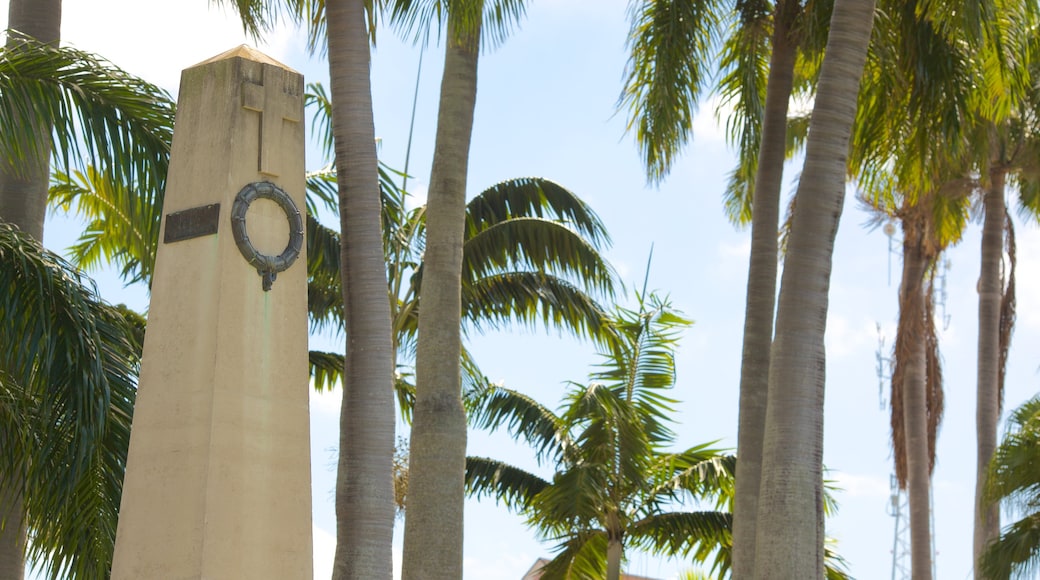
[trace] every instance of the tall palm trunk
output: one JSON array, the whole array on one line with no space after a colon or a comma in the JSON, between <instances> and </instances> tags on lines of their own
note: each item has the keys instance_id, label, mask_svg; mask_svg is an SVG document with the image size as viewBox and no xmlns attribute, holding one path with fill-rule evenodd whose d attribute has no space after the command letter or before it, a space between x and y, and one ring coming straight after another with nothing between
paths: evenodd
<instances>
[{"instance_id":1,"label":"tall palm trunk","mask_svg":"<svg viewBox=\"0 0 1040 580\"><path fill-rule=\"evenodd\" d=\"M606 580L619 580L621 576L621 563L623 552L623 545L620 539L614 538L608 539L607 554L607 569Z\"/></svg>"},{"instance_id":2,"label":"tall palm trunk","mask_svg":"<svg viewBox=\"0 0 1040 580\"><path fill-rule=\"evenodd\" d=\"M902 437L896 437L897 445L902 439L906 464L905 481L909 497L912 575L915 580L931 580L930 473L931 454L929 448L927 392L927 340L924 279L928 261L925 255L926 235L926 218L920 213L927 210L921 202L910 211L919 214L912 218L904 218L904 261L900 297L899 335L896 341L897 371L901 405L896 405L893 395L894 414L893 421L902 421Z\"/></svg>"},{"instance_id":3,"label":"tall palm trunk","mask_svg":"<svg viewBox=\"0 0 1040 580\"><path fill-rule=\"evenodd\" d=\"M1001 402L1001 355L1000 334L1003 291L1002 269L1006 212L1004 197L1005 176L1003 168L994 168L990 173L990 184L983 199L985 212L981 248L981 269L978 288L979 293L976 427L977 431L977 468L974 529L974 560L976 564L989 543L999 537L1000 525L998 504L984 500L984 491L990 462L995 450Z\"/></svg>"},{"instance_id":4,"label":"tall palm trunk","mask_svg":"<svg viewBox=\"0 0 1040 580\"><path fill-rule=\"evenodd\" d=\"M50 127L35 127L36 147L22 146L23 151L36 150L42 154L15 165L0 157L0 219L13 224L36 239L42 241L43 237L49 178ZM16 489L19 477L15 474L4 474L8 488L0 491L0 513L3 529L0 533L0 580L21 580L24 576L24 555L26 532L23 515L21 490ZM42 42L58 44L60 38L61 0L10 0L7 26ZM7 47L14 47L18 42L17 38L9 37Z\"/></svg>"},{"instance_id":5,"label":"tall palm trunk","mask_svg":"<svg viewBox=\"0 0 1040 580\"><path fill-rule=\"evenodd\" d=\"M370 81L370 50L363 0L329 0L327 4L328 47L337 169L338 175L342 235L341 264L347 338L340 429L340 453L336 488L337 544L333 574L335 580L390 579L392 575L391 543L394 516L392 462L394 450L393 377L389 305L381 229L380 196Z\"/></svg>"},{"instance_id":6,"label":"tall palm trunk","mask_svg":"<svg viewBox=\"0 0 1040 580\"><path fill-rule=\"evenodd\" d=\"M754 570L755 534L768 384L770 347L772 339L777 277L779 204L786 140L786 126L788 106L792 89L796 51L784 13L792 7L797 8L799 2L781 2L777 6L759 156L752 209L751 251L748 275L740 389L737 466L733 526L733 579L740 580L751 577Z\"/></svg>"},{"instance_id":7,"label":"tall palm trunk","mask_svg":"<svg viewBox=\"0 0 1040 580\"><path fill-rule=\"evenodd\" d=\"M2 490L0 494L0 518L5 522L3 527L0 531L0 579L7 580L22 580L24 576L24 568L26 532L22 522L23 514L22 495L16 490Z\"/></svg>"},{"instance_id":8,"label":"tall palm trunk","mask_svg":"<svg viewBox=\"0 0 1040 580\"><path fill-rule=\"evenodd\" d=\"M27 146L23 150L37 150L43 154L34 159L22 162L15 166L0 158L0 219L16 225L23 231L42 241L49 180L50 127L37 127L36 132L37 147ZM30 36L41 42L58 44L60 38L61 0L12 0L9 5L8 28ZM9 37L7 43L8 48L18 45L17 37Z\"/></svg>"},{"instance_id":9,"label":"tall palm trunk","mask_svg":"<svg viewBox=\"0 0 1040 580\"><path fill-rule=\"evenodd\" d=\"M467 169L476 97L480 23L466 23L464 31L455 25L457 16L450 14L434 156L426 210L427 236L419 316L416 363L416 399L411 439L409 495L404 534L403 575L404 580L457 580L462 577L463 514L466 436L466 419L461 398L460 366L461 344L461 277Z\"/></svg>"},{"instance_id":10,"label":"tall palm trunk","mask_svg":"<svg viewBox=\"0 0 1040 580\"><path fill-rule=\"evenodd\" d=\"M825 378L824 338L834 241L845 197L845 178L849 139L856 110L857 95L873 23L874 0L836 0L814 108L781 284L775 339L772 347L755 554L755 578L822 579L824 547L822 489L823 413Z\"/></svg>"}]
</instances>

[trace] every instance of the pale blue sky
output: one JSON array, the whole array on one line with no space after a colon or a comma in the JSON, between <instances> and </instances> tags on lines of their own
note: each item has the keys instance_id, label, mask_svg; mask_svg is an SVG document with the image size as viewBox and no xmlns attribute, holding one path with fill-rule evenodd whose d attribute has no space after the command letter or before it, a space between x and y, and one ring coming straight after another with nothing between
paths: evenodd
<instances>
[{"instance_id":1,"label":"pale blue sky","mask_svg":"<svg viewBox=\"0 0 1040 580\"><path fill-rule=\"evenodd\" d=\"M640 282L651 245L655 247L649 285L666 293L696 324L685 333L678 358L679 444L683 447L711 440L735 447L739 369L749 233L732 228L723 217L721 199L725 177L733 163L707 102L695 123L695 136L668 179L657 188L647 187L633 139L624 133L625 116L614 112L626 60L627 0L533 0L521 26L503 46L482 57L469 177L471 193L507 178L534 175L550 178L575 191L600 214L615 241L609 256L630 288ZM877 323L891 346L900 263L882 232L863 229L867 217L850 198L837 236L828 325L828 377L825 426L825 462L839 487L840 510L827 529L858 579L889 578L892 564L893 519L888 515L890 460L887 410L882 410L876 369ZM940 436L934 491L938 578L969 579L974 465L975 341L979 234L975 222L952 253L944 311L950 319L941 336L946 382L946 412ZM120 66L176 92L180 70L246 41L233 21L203 0L185 0L177 5L151 0L64 0L63 42L102 54ZM558 404L565 380L583 381L594 358L592 345L541 331L471 336L470 346L488 377L528 392L551 407ZM516 516L491 502L466 502L466 580L518 579L536 558L550 554ZM417 49L382 30L372 63L373 97L382 159L393 167L403 168L418 56ZM1012 408L1037 391L1040 344L1040 295L1033 290L1040 281L1040 239L1034 226L1019 226L1019 319L1009 366L1005 408ZM334 529L333 495L338 396L312 397L312 451L317 577L328 577ZM442 49L434 46L425 54L411 160L411 187L423 193L432 157ZM326 81L326 65L305 55L303 35L284 29L259 49L305 74L307 81ZM503 437L471 432L469 453L492 455L530 464L530 453ZM628 570L647 576L671 579L684 564L634 556ZM140 288L124 294L116 277L102 272L97 278L106 298L145 307L146 297ZM48 225L46 245L60 251L78 234L75 224L53 219ZM783 182L792 189L800 167L789 167ZM319 166L316 147L308 156L311 167Z\"/></svg>"}]
</instances>

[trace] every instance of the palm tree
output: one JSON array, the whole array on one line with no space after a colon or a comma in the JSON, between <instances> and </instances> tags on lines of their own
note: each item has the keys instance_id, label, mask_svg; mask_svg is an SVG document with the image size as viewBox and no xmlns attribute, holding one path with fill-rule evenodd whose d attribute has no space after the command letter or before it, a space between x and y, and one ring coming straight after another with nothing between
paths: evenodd
<instances>
[{"instance_id":1,"label":"palm tree","mask_svg":"<svg viewBox=\"0 0 1040 580\"><path fill-rule=\"evenodd\" d=\"M463 260L462 319L464 331L484 332L514 322L533 327L539 324L568 330L606 345L614 336L597 298L613 296L614 272L599 253L609 241L606 230L594 212L572 192L545 178L517 178L498 183L475 196L467 205ZM414 360L424 270L425 206L407 209L406 194L384 180L384 230L396 361ZM340 328L342 308L329 281L338 277L338 262L323 259L338 242L340 234L315 222L311 224L311 315L314 326ZM340 377L336 369L342 356L334 353L312 353L312 368L317 388L331 387ZM414 386L408 380L407 364L395 362L399 408L406 420L410 419L414 401ZM461 362L469 385L483 382L483 377L464 348ZM312 180L314 192L328 187L328 181Z\"/></svg>"},{"instance_id":2,"label":"palm tree","mask_svg":"<svg viewBox=\"0 0 1040 580\"><path fill-rule=\"evenodd\" d=\"M665 178L679 149L685 145L697 100L709 75L705 65L713 61L714 40L728 20L730 33L721 47L719 95L723 98L719 110L731 104L734 112L727 122L729 140L738 146L739 159L725 194L727 212L736 223L751 223L751 244L741 372L738 437L739 456L734 530L735 574L738 578L750 577L752 572L761 457L777 277L779 203L785 149L788 104L795 89L795 66L798 56L820 53L826 3L781 0L772 5L766 2L738 2L734 17L726 13L733 8L726 2L641 2L633 12L630 42L632 55L619 105L630 108L629 130L634 130L651 181Z\"/></svg>"},{"instance_id":3,"label":"palm tree","mask_svg":"<svg viewBox=\"0 0 1040 580\"><path fill-rule=\"evenodd\" d=\"M1007 432L993 457L985 490L985 498L990 501L1002 502L1011 514L1019 515L1020 519L1005 527L999 537L989 544L979 561L978 579L1001 580L1011 578L1035 578L1040 564L1040 498L1037 494L1040 486L1040 396L1027 400L1009 416Z\"/></svg>"},{"instance_id":4,"label":"palm tree","mask_svg":"<svg viewBox=\"0 0 1040 580\"><path fill-rule=\"evenodd\" d=\"M469 151L476 98L477 72L481 27L480 2L458 3L451 7L433 161L426 214L427 226L422 314L419 319L416 358L416 399L410 447L410 508L405 521L402 579L457 578L462 577L463 513L466 434L466 421L461 399L459 358L461 354L461 242ZM473 11L472 4L477 4L476 12L467 23L464 9Z\"/></svg>"},{"instance_id":5,"label":"palm tree","mask_svg":"<svg viewBox=\"0 0 1040 580\"><path fill-rule=\"evenodd\" d=\"M462 319L464 332L497 329L513 321L532 327L540 323L591 338L605 345L614 337L598 298L613 298L616 275L600 253L610 242L607 231L595 212L575 194L549 179L532 177L508 179L483 190L467 203L462 266ZM409 208L407 193L394 183L395 170L380 168L384 245L388 276L396 370L400 368L396 388L403 418L410 421L414 400L414 385L407 380L409 370L397 360L414 361L426 242L426 206ZM338 296L339 264L335 249L339 247L339 233L309 217L308 246L311 323L318 328L342 328L342 304ZM332 212L337 211L334 167L309 175L309 214L315 215L319 203ZM343 356L332 353L312 353L312 370L317 388L331 387L340 377ZM307 98L314 111L312 126L322 143L332 142L326 117L332 106L321 86L312 83ZM484 379L464 348L461 363L468 382L475 385Z\"/></svg>"},{"instance_id":6,"label":"palm tree","mask_svg":"<svg viewBox=\"0 0 1040 580\"><path fill-rule=\"evenodd\" d=\"M0 150L0 212L0 216L42 241L49 169L51 140L51 125L43 118L26 118L5 118L5 136L9 139ZM8 34L5 53L19 48L23 41L34 39L38 43L56 46L60 38L61 0L46 0L38 2L31 0L13 0L9 3L8 18L8 28L20 34ZM17 158L9 153L14 151L25 152Z\"/></svg>"},{"instance_id":7,"label":"palm tree","mask_svg":"<svg viewBox=\"0 0 1040 580\"><path fill-rule=\"evenodd\" d=\"M547 578L618 577L626 546L661 555L688 557L699 563L709 564L714 577L728 577L733 561L731 528L736 458L702 444L677 453L667 451L675 437L667 425L674 401L666 394L675 384L674 353L679 332L690 324L665 301L652 295L635 311L618 308L613 321L620 335L586 385L574 383L559 414L517 391L486 384L467 393L466 400L473 426L494 429L506 426L515 439L523 439L535 449L537 462L553 469L551 480L492 458L467 457L467 491L476 498L490 496L523 516L542 538L557 542L557 556L541 570ZM847 579L844 561L827 547L827 579ZM836 507L828 492L824 506L828 513Z\"/></svg>"},{"instance_id":8,"label":"palm tree","mask_svg":"<svg viewBox=\"0 0 1040 580\"><path fill-rule=\"evenodd\" d=\"M826 51L822 63L801 180L799 184L781 283L775 335L771 355L755 553L755 578L818 578L823 576L824 538L822 516L822 431L825 357L823 344L834 238L844 201L846 166L850 133L856 111L856 97L873 25L874 1L835 1Z\"/></svg>"},{"instance_id":9,"label":"palm tree","mask_svg":"<svg viewBox=\"0 0 1040 580\"><path fill-rule=\"evenodd\" d=\"M1018 182L1019 198L1024 215L1040 216L1040 204L1035 194L1037 180L1036 161L1037 140L1035 120L1038 109L1038 94L1035 87L1035 66L1002 66L1000 85L1014 100L1007 111L983 111L980 131L983 135L981 171L985 178L981 193L984 214L979 285L979 327L976 424L977 448L974 554L977 562L989 544L996 540L1000 532L1000 514L996 503L986 501L985 484L997 442L997 428L1003 401L1004 373L1014 320L1015 300L1014 268L1015 264L1014 234L1006 205L1006 185L1009 180ZM1037 18L1036 6L1031 2L1015 2L1003 7L1009 14L992 20L991 28L996 28L985 39L1003 61L1015 63L1037 49L1031 35ZM1005 250L1010 258L1005 268L1004 257Z\"/></svg>"},{"instance_id":10,"label":"palm tree","mask_svg":"<svg viewBox=\"0 0 1040 580\"><path fill-rule=\"evenodd\" d=\"M984 214L983 258L980 277L979 344L977 413L978 451L975 540L976 558L999 529L999 515L994 506L983 503L982 492L989 459L995 446L1003 367L1014 313L1014 270L1008 272L1006 291L1002 265L1005 238L1013 253L1013 236L1004 205L1004 182L1022 159L1030 159L1023 120L1030 116L1019 103L1028 102L1028 70L1023 65L1032 46L1031 23L1035 21L1035 7L1032 2L980 3L966 5L966 11L949 11L935 5L894 3L883 8L885 31L876 36L870 70L872 96L865 97L857 143L866 143L884 153L872 164L883 172L895 172L908 190L935 190L947 200L936 198L936 208L962 206L957 211L933 212L934 231L946 230L947 239L955 241L963 227L963 217L943 223L941 217L963 213L969 187L979 193ZM927 493L917 492L922 513L915 527L916 553L923 560L931 550L927 533ZM923 411L917 411L918 420L906 420L907 427L925 424ZM935 167L944 164L952 165L952 170Z\"/></svg>"},{"instance_id":11,"label":"palm tree","mask_svg":"<svg viewBox=\"0 0 1040 580\"><path fill-rule=\"evenodd\" d=\"M935 440L943 409L942 377L933 317L932 288L936 269L946 248L959 241L967 222L971 192L975 185L966 137L972 120L971 94L962 87L973 85L978 73L965 34L957 35L950 32L957 29L946 14L914 3L883 2L860 96L861 102L850 165L861 186L861 197L885 219L899 219L903 229L903 271L899 294L899 318L894 355L891 403L892 440L897 481L909 494L912 566L915 579L932 577L932 547L930 479L935 462Z\"/></svg>"},{"instance_id":12,"label":"palm tree","mask_svg":"<svg viewBox=\"0 0 1040 580\"><path fill-rule=\"evenodd\" d=\"M412 489L404 536L403 578L457 578L462 576L462 554L466 419L462 403L459 360L462 348L460 319L463 232L465 221L466 180L477 85L477 65L482 44L502 41L513 24L523 15L523 0L461 0L453 2L400 0L392 3L391 19L408 32L419 30L417 38L426 38L435 18L444 18L436 24L446 24L445 55L435 145L426 212L427 228L424 271L423 310L419 318L416 354L416 403L413 423L410 462Z\"/></svg>"},{"instance_id":13,"label":"palm tree","mask_svg":"<svg viewBox=\"0 0 1040 580\"><path fill-rule=\"evenodd\" d=\"M911 204L906 202L898 214L903 230L903 271L899 294L899 319L895 344L895 366L892 378L891 417L895 470L900 487L908 490L910 507L911 561L915 577L930 578L932 573L932 546L930 482L935 463L936 437L943 410L942 377L935 326L933 301L935 272L951 234L959 237L966 219L967 206L962 202L953 218L956 228L935 219L936 199L943 194L929 193Z\"/></svg>"},{"instance_id":14,"label":"palm tree","mask_svg":"<svg viewBox=\"0 0 1040 580\"><path fill-rule=\"evenodd\" d=\"M366 16L366 3L360 0L337 0L326 2L328 52L332 99L334 103L332 121L338 170L342 272L342 291L347 335L337 488L337 544L333 575L334 579L389 578L392 573L390 550L394 514L392 484L394 437L393 410L393 355L386 273L382 244L380 196L369 70L370 62L370 39Z\"/></svg>"},{"instance_id":15,"label":"palm tree","mask_svg":"<svg viewBox=\"0 0 1040 580\"><path fill-rule=\"evenodd\" d=\"M674 400L668 397L675 380L674 352L680 330L690 323L656 295L641 300L638 312L619 308L613 319L620 339L590 376L588 385L573 383L559 415L519 392L490 385L473 396L473 423L492 430L506 424L514 437L526 440L535 450L538 461L551 467L554 473L550 480L491 458L467 458L466 486L475 497L490 496L525 516L528 523L544 538L557 543L556 556L541 570L547 578L596 577L618 580L626 547L637 547L657 553L692 555L697 562L713 559L717 568L726 569L728 562L718 557L730 544L730 515L720 509L732 485L734 458L702 444L677 453L666 450L675 440L668 423ZM704 501L713 507L701 512L683 509L682 501L692 500L694 510Z\"/></svg>"},{"instance_id":16,"label":"palm tree","mask_svg":"<svg viewBox=\"0 0 1040 580\"><path fill-rule=\"evenodd\" d=\"M15 227L0 220L0 284L5 290L0 301L0 339L5 346L0 355L0 487L6 497L19 499L16 508L3 512L5 551L0 559L0 577L22 580L25 554L39 566L45 566L54 578L107 579L112 556L141 346L140 318L132 328L127 319L135 316L102 303L92 286L73 266L43 249L37 241Z\"/></svg>"},{"instance_id":17,"label":"palm tree","mask_svg":"<svg viewBox=\"0 0 1040 580\"><path fill-rule=\"evenodd\" d=\"M90 163L109 183L120 183L140 196L160 196L166 175L175 104L164 90L130 75L99 57L85 52L44 43L16 33L8 33L8 46L0 52L0 119L5 129L0 139L0 216L37 238L42 239L50 173L49 161L53 146L65 171L69 172L82 162ZM31 175L37 165L44 168L42 175ZM38 134L45 127L51 130Z\"/></svg>"},{"instance_id":18,"label":"palm tree","mask_svg":"<svg viewBox=\"0 0 1040 580\"><path fill-rule=\"evenodd\" d=\"M53 16L59 12L52 2L15 2L10 3L11 25L55 44L47 44L21 34L9 33L7 45L0 53L0 122L6 129L0 137L0 217L37 239L42 239L51 148L55 149L66 168L85 159L97 165L109 181L131 184L143 195L154 195L161 190L165 176L174 103L164 91L129 75L90 53L57 47L57 24ZM24 527L11 518L5 535L0 536L0 560L10 563L12 577L21 577ZM20 488L8 486L0 500L6 514L18 514L20 504L31 504L33 499L17 497ZM3 474L18 479L15 474Z\"/></svg>"}]
</instances>

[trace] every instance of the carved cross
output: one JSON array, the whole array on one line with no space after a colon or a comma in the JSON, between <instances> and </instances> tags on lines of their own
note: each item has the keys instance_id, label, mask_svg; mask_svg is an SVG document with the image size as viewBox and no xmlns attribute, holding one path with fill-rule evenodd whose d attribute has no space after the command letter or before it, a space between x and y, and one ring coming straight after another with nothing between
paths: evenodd
<instances>
[{"instance_id":1,"label":"carved cross","mask_svg":"<svg viewBox=\"0 0 1040 580\"><path fill-rule=\"evenodd\" d=\"M263 85L247 82L242 83L242 107L260 114L260 128L258 162L258 170L261 174L277 177L278 173L273 165L273 160L281 143L283 121L299 123L299 101L301 96L293 93L292 89L286 85L283 72L275 67L264 65L263 70Z\"/></svg>"}]
</instances>

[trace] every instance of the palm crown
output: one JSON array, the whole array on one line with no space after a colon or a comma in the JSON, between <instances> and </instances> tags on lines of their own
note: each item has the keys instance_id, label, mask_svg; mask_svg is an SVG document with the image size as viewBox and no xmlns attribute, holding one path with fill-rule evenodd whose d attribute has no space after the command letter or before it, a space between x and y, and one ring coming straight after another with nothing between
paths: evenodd
<instances>
[{"instance_id":1,"label":"palm crown","mask_svg":"<svg viewBox=\"0 0 1040 580\"><path fill-rule=\"evenodd\" d=\"M618 577L624 547L640 547L657 553L692 555L696 561L704 561L729 544L730 515L721 509L730 493L735 459L703 444L676 453L666 450L675 441L668 419L675 401L667 395L675 380L674 351L680 329L690 324L665 301L650 295L637 311L618 309L611 319L620 339L604 353L601 365L590 375L589 385L572 383L559 415L519 392L491 385L473 396L474 422L489 429L504 426L535 449L539 463L555 468L551 480L493 459L472 457L467 460L467 488L473 496L492 496L518 512L545 538L557 543L557 556L542 569L548 577ZM712 504L707 511L681 511L684 500ZM716 567L728 567L724 558L715 557Z\"/></svg>"}]
</instances>

